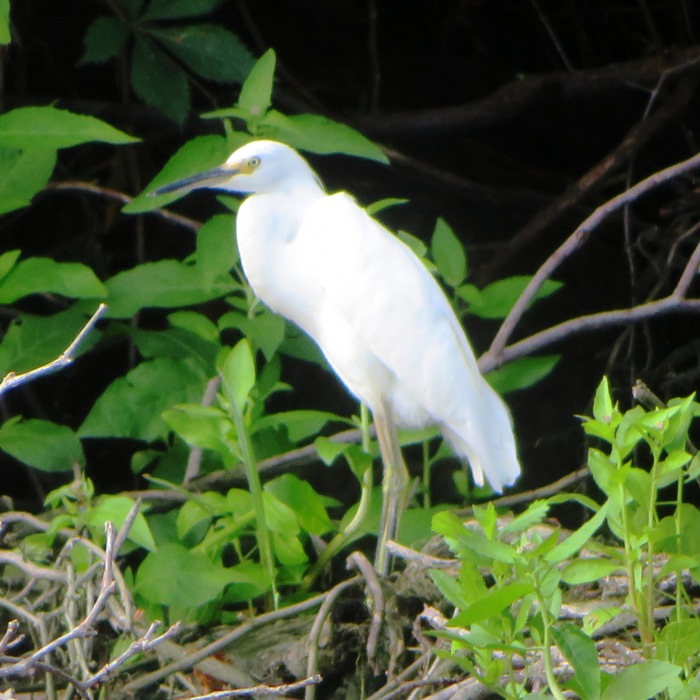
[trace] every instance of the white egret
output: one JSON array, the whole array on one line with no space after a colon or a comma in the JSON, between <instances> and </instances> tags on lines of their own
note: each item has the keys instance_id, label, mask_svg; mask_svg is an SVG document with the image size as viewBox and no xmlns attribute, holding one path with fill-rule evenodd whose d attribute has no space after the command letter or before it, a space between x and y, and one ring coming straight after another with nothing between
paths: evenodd
<instances>
[{"instance_id":1,"label":"white egret","mask_svg":"<svg viewBox=\"0 0 700 700\"><path fill-rule=\"evenodd\" d=\"M298 325L316 342L342 383L373 413L384 467L384 499L375 566L383 575L389 569L385 541L396 536L408 488L408 476L395 428L437 426L459 456L469 462L475 483L482 486L485 478L497 492L514 482L520 473L510 415L503 401L481 376L471 347L444 293L418 257L402 242L363 210L348 193L327 194L311 166L293 149L279 142L259 139L236 150L223 165L155 190L154 194L210 188L248 195L237 213L237 238L243 270L254 292L271 309Z\"/></svg>"}]
</instances>

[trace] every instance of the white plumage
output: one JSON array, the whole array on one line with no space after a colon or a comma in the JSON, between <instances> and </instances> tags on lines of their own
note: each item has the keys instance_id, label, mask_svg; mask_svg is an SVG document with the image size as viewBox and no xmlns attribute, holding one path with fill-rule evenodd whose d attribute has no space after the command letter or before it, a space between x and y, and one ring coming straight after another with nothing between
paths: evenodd
<instances>
[{"instance_id":1,"label":"white plumage","mask_svg":"<svg viewBox=\"0 0 700 700\"><path fill-rule=\"evenodd\" d=\"M397 502L386 505L396 522L385 522L383 536L395 536L407 477L394 432L394 424L404 427L438 426L459 456L468 460L477 485L488 481L497 492L514 482L520 472L510 416L505 404L479 373L474 354L464 332L440 286L413 252L344 193L327 195L309 164L291 147L272 141L254 141L237 150L221 167L162 188L157 193L212 187L251 195L242 203L237 218L237 239L244 271L256 295L275 311L297 324L317 342L329 363L347 388L374 413L387 473L384 496ZM378 568L386 570L386 556L378 553Z\"/></svg>"}]
</instances>

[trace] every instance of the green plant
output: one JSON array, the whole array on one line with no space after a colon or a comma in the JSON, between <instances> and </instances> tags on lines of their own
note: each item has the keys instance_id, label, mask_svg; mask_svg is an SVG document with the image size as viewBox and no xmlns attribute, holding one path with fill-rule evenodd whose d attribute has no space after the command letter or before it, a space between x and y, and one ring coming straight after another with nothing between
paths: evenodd
<instances>
[{"instance_id":1,"label":"green plant","mask_svg":"<svg viewBox=\"0 0 700 700\"><path fill-rule=\"evenodd\" d=\"M145 513L155 543L132 577L141 604L158 616L164 611L187 618L210 619L222 614L222 606L270 593L276 602L278 587L311 586L330 558L364 533L376 531L378 498L373 498L371 455L377 450L369 439L366 413L363 420L364 448L328 441L322 433L330 424L357 424L326 412L303 411L269 414L265 404L277 393L291 388L282 381L282 357L289 356L326 364L312 342L287 327L284 321L257 303L240 268L234 237L236 199L219 197L227 212L215 215L198 230L194 252L185 261L169 259L143 263L100 281L87 266L36 257L23 262L15 252L0 257L0 299L9 304L41 291L78 299L70 309L48 317L23 314L10 327L0 348L0 364L7 371L28 369L59 355L84 321L86 310L102 299L109 304L106 338L130 341L137 352L138 363L104 390L76 431L47 421L11 419L0 430L0 449L39 470L66 471L84 466L83 440L126 438L142 443L132 457L132 469L185 495L186 505L166 515ZM199 136L183 146L124 211L138 215L168 204L169 196L147 197L147 193L164 183L222 162L234 147L253 137L277 138L318 153L340 152L385 163L382 150L351 128L317 115L285 115L271 107L275 56L270 50L253 67L234 106L205 116L223 120L224 135ZM303 482L273 480L262 486L256 483L255 463L284 454L311 440L328 466L342 458L357 479L361 494L359 504L334 527L325 509L330 504ZM504 315L506 307L493 308L493 294L516 294L525 282L517 277L491 292L467 284L467 260L461 243L442 218L436 224L429 249L409 233L400 233L454 294L460 311L492 319ZM47 108L20 113L27 140L43 133L40 143L51 152L89 138L123 144L133 140L100 122ZM249 501L236 489L219 498L210 493L193 496L181 487L187 461L197 449L202 453L188 479L244 464L253 496ZM434 433L404 434L403 443L424 443L424 509L410 511L404 520L406 536L414 540L428 531L432 511L429 497L430 467L447 453L443 447L433 451L426 442ZM494 376L501 390L527 386L550 371L557 358L528 359L508 375ZM186 569L197 569L201 615L188 604L187 586L175 585L163 593L154 585L149 572L170 571L173 576ZM281 485L322 505L313 523L278 495ZM132 324L131 319L146 309L165 309L168 321L158 330ZM336 533L316 560L310 555L311 538ZM186 308L216 299L223 299L217 315ZM3 127L15 134L18 121L0 117L0 147ZM222 383L213 398L205 399L212 381L220 375ZM389 199L371 206L373 212L401 202ZM100 343L100 333L94 331L86 347ZM162 5L154 2L144 6L146 14ZM232 118L248 132L234 131ZM552 283L543 296L558 288ZM193 513L202 517L192 526ZM90 45L97 49L92 29ZM227 538L235 542L233 556Z\"/></svg>"},{"instance_id":2,"label":"green plant","mask_svg":"<svg viewBox=\"0 0 700 700\"><path fill-rule=\"evenodd\" d=\"M190 108L190 86L199 87L196 77L222 84L240 84L253 66L253 57L238 37L219 24L198 21L214 10L221 0L200 0L193 2L166 0L117 0L109 5L114 14L99 17L90 24L84 38L85 50L79 64L102 64L113 59L119 60L122 76L128 75L128 83L139 98L181 125L188 115ZM128 91L127 78L122 78L122 92Z\"/></svg>"},{"instance_id":3,"label":"green plant","mask_svg":"<svg viewBox=\"0 0 700 700\"><path fill-rule=\"evenodd\" d=\"M673 401L669 407L647 411L639 406L623 413L612 401L605 378L596 392L593 418L583 420L586 432L609 445L609 452L591 447L589 454L591 473L607 499L601 507L585 496L562 494L531 504L524 513L500 522L492 505L474 508L475 522L467 525L449 513L436 514L433 524L461 562L457 578L435 569L432 578L457 611L439 636L449 641L449 651L437 652L457 663L488 686L510 698L524 697L530 679L527 672L534 658L542 658L550 695L562 699L566 687L586 700L640 697L692 698L700 689L696 675L700 664L700 624L681 579L685 570L696 580L700 571L700 511L682 500L683 484L698 475L698 460L686 451L689 427L699 408L692 397ZM641 651L644 661L631 665L615 676L604 671L594 639L599 628L630 610L634 612L637 639L626 642ZM562 601L570 603L577 586L602 584L607 576L623 571L627 585L627 601L619 605L598 604L579 624L562 616ZM576 501L594 514L585 524L562 540L559 529L544 528L544 517L552 505ZM673 606L666 625L660 626L656 610L670 596ZM592 539L604 524L622 545ZM574 673L556 667L552 654L556 645ZM658 496L671 485L675 498L668 503ZM485 584L484 571L494 581L490 587ZM525 666L514 664L514 657L526 660ZM675 580L673 590L661 585ZM670 510L667 515L660 514L659 507Z\"/></svg>"}]
</instances>

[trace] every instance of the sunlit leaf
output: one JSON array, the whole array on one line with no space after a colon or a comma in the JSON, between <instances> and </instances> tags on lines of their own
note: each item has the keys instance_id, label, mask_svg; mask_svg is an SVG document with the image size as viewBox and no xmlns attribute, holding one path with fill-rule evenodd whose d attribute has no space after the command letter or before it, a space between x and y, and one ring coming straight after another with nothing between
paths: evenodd
<instances>
[{"instance_id":1,"label":"sunlit leaf","mask_svg":"<svg viewBox=\"0 0 700 700\"><path fill-rule=\"evenodd\" d=\"M87 522L93 529L102 531L104 524L108 521L112 523L116 529L120 529L135 504L134 500L126 496L109 495L101 498L87 513ZM133 522L129 530L128 539L146 549L155 552L156 544L144 514L139 512Z\"/></svg>"},{"instance_id":2,"label":"sunlit leaf","mask_svg":"<svg viewBox=\"0 0 700 700\"><path fill-rule=\"evenodd\" d=\"M189 306L223 296L235 288L233 280L227 277L219 277L212 279L206 276L195 266L188 265L176 260L161 260L151 263L146 263L117 274L105 282L109 307L108 314L114 318L129 318L142 308L151 307L164 308L182 306Z\"/></svg>"},{"instance_id":3,"label":"sunlit leaf","mask_svg":"<svg viewBox=\"0 0 700 700\"><path fill-rule=\"evenodd\" d=\"M574 680L582 698L586 700L599 700L601 689L601 673L598 663L598 653L594 641L573 623L560 622L550 628L552 637L564 656L571 665L574 672Z\"/></svg>"},{"instance_id":4,"label":"sunlit leaf","mask_svg":"<svg viewBox=\"0 0 700 700\"><path fill-rule=\"evenodd\" d=\"M488 373L487 378L488 383L500 393L506 393L531 387L549 375L561 359L561 355L544 355L540 356L524 357L518 358Z\"/></svg>"},{"instance_id":5,"label":"sunlit leaf","mask_svg":"<svg viewBox=\"0 0 700 700\"><path fill-rule=\"evenodd\" d=\"M636 663L622 670L606 687L602 695L602 700L628 700L632 698L651 698L664 691L677 681L678 677L682 671L681 667L664 661L653 660Z\"/></svg>"},{"instance_id":6,"label":"sunlit leaf","mask_svg":"<svg viewBox=\"0 0 700 700\"><path fill-rule=\"evenodd\" d=\"M15 418L4 422L0 428L0 449L21 462L42 471L50 472L71 471L75 465L82 466L86 463L81 443L74 431L66 426L39 419L22 420Z\"/></svg>"},{"instance_id":7,"label":"sunlit leaf","mask_svg":"<svg viewBox=\"0 0 700 700\"><path fill-rule=\"evenodd\" d=\"M456 287L463 282L467 274L467 262L464 247L451 228L444 219L438 217L431 241L431 253L440 275L450 287Z\"/></svg>"},{"instance_id":8,"label":"sunlit leaf","mask_svg":"<svg viewBox=\"0 0 700 700\"><path fill-rule=\"evenodd\" d=\"M57 262L51 258L36 257L19 261L0 281L0 303L8 304L31 294L49 292L76 299L100 299L106 296L106 289L91 269L81 263L65 263Z\"/></svg>"},{"instance_id":9,"label":"sunlit leaf","mask_svg":"<svg viewBox=\"0 0 700 700\"><path fill-rule=\"evenodd\" d=\"M271 105L272 93L276 59L275 51L268 49L257 61L242 86L237 104L240 109L254 117L261 117Z\"/></svg>"},{"instance_id":10,"label":"sunlit leaf","mask_svg":"<svg viewBox=\"0 0 700 700\"><path fill-rule=\"evenodd\" d=\"M139 140L92 116L79 114L49 106L41 107L23 107L14 109L0 115L0 146L6 148L57 149L66 148L89 142L103 142L117 145L132 143Z\"/></svg>"},{"instance_id":11,"label":"sunlit leaf","mask_svg":"<svg viewBox=\"0 0 700 700\"><path fill-rule=\"evenodd\" d=\"M32 140L29 136L26 140L27 147L23 149L15 149L0 147L0 214L15 210L29 205L35 194L44 188L53 173L57 156L56 151L49 148L37 148L30 145Z\"/></svg>"},{"instance_id":12,"label":"sunlit leaf","mask_svg":"<svg viewBox=\"0 0 700 700\"><path fill-rule=\"evenodd\" d=\"M256 373L253 355L247 339L242 339L226 356L221 364L221 372L222 380L228 388L230 395L237 405L239 412L243 412L249 394L255 383Z\"/></svg>"},{"instance_id":13,"label":"sunlit leaf","mask_svg":"<svg viewBox=\"0 0 700 700\"><path fill-rule=\"evenodd\" d=\"M287 116L271 109L259 123L259 135L282 141L298 149L314 153L325 154L339 153L373 160L383 163L388 163L388 159L378 146L354 129L344 124L320 115L306 114Z\"/></svg>"}]
</instances>

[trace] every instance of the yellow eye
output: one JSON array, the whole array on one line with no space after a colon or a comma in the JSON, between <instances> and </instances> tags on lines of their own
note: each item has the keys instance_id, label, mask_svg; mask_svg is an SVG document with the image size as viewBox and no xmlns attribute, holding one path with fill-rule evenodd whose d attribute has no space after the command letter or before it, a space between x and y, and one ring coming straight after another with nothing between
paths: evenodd
<instances>
[{"instance_id":1,"label":"yellow eye","mask_svg":"<svg viewBox=\"0 0 700 700\"><path fill-rule=\"evenodd\" d=\"M254 169L258 167L259 166L261 161L259 157L252 157L248 159L247 164L250 169Z\"/></svg>"}]
</instances>

